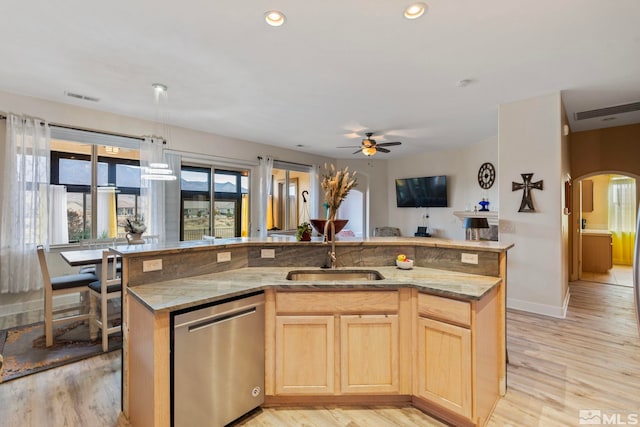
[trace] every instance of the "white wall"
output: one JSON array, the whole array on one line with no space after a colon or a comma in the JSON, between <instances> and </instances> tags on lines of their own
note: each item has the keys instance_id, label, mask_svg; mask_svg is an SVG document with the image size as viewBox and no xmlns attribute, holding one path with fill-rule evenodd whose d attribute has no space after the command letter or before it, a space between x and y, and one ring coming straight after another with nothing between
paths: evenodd
<instances>
[{"instance_id":1,"label":"white wall","mask_svg":"<svg viewBox=\"0 0 640 427\"><path fill-rule=\"evenodd\" d=\"M454 211L472 210L484 196L490 201L489 210L498 211L499 182L497 177L494 185L488 190L483 190L479 185L477 179L478 170L483 163L490 162L495 166L497 176L501 175L498 163L498 137L496 136L462 149L428 152L410 157L388 160L388 178L386 184L386 207L388 211L388 223L376 222L373 227L386 225L400 228L403 235L413 236L419 226L428 224L430 231L434 236L453 239L465 239L465 234L460 220L453 215ZM395 178L447 175L448 208L396 208ZM429 218L425 219L424 214L428 214Z\"/></svg>"},{"instance_id":2,"label":"white wall","mask_svg":"<svg viewBox=\"0 0 640 427\"><path fill-rule=\"evenodd\" d=\"M339 159L337 162L337 167L342 168L348 166L350 170L356 171L358 182L357 189L363 193L363 203L368 207L364 210L368 215L365 221L364 227L365 231L365 237L372 235L373 227L382 225L386 225L388 216L387 204L388 174L387 168L388 161L379 157L367 158L360 157L352 159Z\"/></svg>"},{"instance_id":3,"label":"white wall","mask_svg":"<svg viewBox=\"0 0 640 427\"><path fill-rule=\"evenodd\" d=\"M563 213L563 184L568 175L568 138L561 136L563 119L560 93L553 94L507 104L500 105L499 132L500 183L500 238L503 242L516 244L508 253L508 270L507 303L509 307L560 317L564 316L568 297L567 286L568 262L567 238L568 226L566 217ZM532 190L536 212L518 213L523 191L511 191L511 181L522 182L521 173L534 173L533 181L544 180L544 190Z\"/></svg>"}]
</instances>

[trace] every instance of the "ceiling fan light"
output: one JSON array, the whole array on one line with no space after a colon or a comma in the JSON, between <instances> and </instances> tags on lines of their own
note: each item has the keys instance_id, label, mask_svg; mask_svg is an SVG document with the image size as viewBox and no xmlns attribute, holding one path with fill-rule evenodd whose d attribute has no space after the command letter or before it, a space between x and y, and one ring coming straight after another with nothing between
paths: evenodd
<instances>
[{"instance_id":1,"label":"ceiling fan light","mask_svg":"<svg viewBox=\"0 0 640 427\"><path fill-rule=\"evenodd\" d=\"M362 149L362 153L367 156L373 156L377 151L375 147L363 147Z\"/></svg>"},{"instance_id":2,"label":"ceiling fan light","mask_svg":"<svg viewBox=\"0 0 640 427\"><path fill-rule=\"evenodd\" d=\"M405 7L404 13L404 17L408 19L416 19L422 16L426 10L427 6L425 3L419 2L420 3L416 3L412 4L406 8Z\"/></svg>"}]
</instances>

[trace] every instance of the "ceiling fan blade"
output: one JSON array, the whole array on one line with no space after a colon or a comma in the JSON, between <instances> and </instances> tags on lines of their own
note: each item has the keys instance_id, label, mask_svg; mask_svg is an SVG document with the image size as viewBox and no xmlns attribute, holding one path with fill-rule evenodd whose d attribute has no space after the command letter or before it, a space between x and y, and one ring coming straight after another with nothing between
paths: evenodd
<instances>
[{"instance_id":1,"label":"ceiling fan blade","mask_svg":"<svg viewBox=\"0 0 640 427\"><path fill-rule=\"evenodd\" d=\"M357 154L361 152L363 150L360 149L356 151L351 154Z\"/></svg>"},{"instance_id":2,"label":"ceiling fan blade","mask_svg":"<svg viewBox=\"0 0 640 427\"><path fill-rule=\"evenodd\" d=\"M335 148L357 148L362 146L360 145L353 145L351 146L339 146Z\"/></svg>"},{"instance_id":3,"label":"ceiling fan blade","mask_svg":"<svg viewBox=\"0 0 640 427\"><path fill-rule=\"evenodd\" d=\"M380 147L380 145L378 145L376 146L376 150L377 152L386 153L390 153L390 150L389 150L385 148Z\"/></svg>"},{"instance_id":4,"label":"ceiling fan blade","mask_svg":"<svg viewBox=\"0 0 640 427\"><path fill-rule=\"evenodd\" d=\"M403 143L399 142L385 142L381 143L379 143L375 146L377 147L392 146L402 145L401 144Z\"/></svg>"}]
</instances>

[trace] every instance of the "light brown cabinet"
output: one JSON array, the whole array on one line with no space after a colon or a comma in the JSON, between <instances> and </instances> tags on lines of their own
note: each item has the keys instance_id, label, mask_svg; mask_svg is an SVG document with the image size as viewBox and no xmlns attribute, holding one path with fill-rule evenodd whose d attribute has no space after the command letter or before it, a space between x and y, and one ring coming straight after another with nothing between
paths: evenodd
<instances>
[{"instance_id":1,"label":"light brown cabinet","mask_svg":"<svg viewBox=\"0 0 640 427\"><path fill-rule=\"evenodd\" d=\"M399 371L398 366L399 360L398 315L349 315L340 317L341 363L341 393L397 393L399 389Z\"/></svg>"},{"instance_id":2,"label":"light brown cabinet","mask_svg":"<svg viewBox=\"0 0 640 427\"><path fill-rule=\"evenodd\" d=\"M410 300L410 291L362 291L314 292L278 292L266 298L275 302L272 308L275 318L272 344L266 343L267 371L273 370L273 384L266 383L267 394L272 390L274 396L307 395L397 394L401 392L400 361L403 356L408 366L410 358L410 351L405 344L405 350L401 351L400 339L410 340L409 334L400 335L400 292L405 293ZM405 382L405 392L409 392L411 381L409 377ZM410 332L410 320L407 316L406 323ZM267 380L272 377L267 373Z\"/></svg>"},{"instance_id":3,"label":"light brown cabinet","mask_svg":"<svg viewBox=\"0 0 640 427\"><path fill-rule=\"evenodd\" d=\"M592 233L582 232L582 271L600 273L605 273L613 267L612 254L612 237L610 232L606 231L599 233Z\"/></svg>"},{"instance_id":4,"label":"light brown cabinet","mask_svg":"<svg viewBox=\"0 0 640 427\"><path fill-rule=\"evenodd\" d=\"M498 319L497 291L494 289L480 301L462 301L421 293L417 293L417 310L416 327L417 331L415 372L417 378L414 384L414 405L431 413L437 414L454 425L473 425L480 426L485 424L499 396L499 385L498 364L499 348L497 331Z\"/></svg>"},{"instance_id":5,"label":"light brown cabinet","mask_svg":"<svg viewBox=\"0 0 640 427\"><path fill-rule=\"evenodd\" d=\"M331 394L335 392L334 381L334 316L276 316L276 369L275 378L276 394Z\"/></svg>"},{"instance_id":6,"label":"light brown cabinet","mask_svg":"<svg viewBox=\"0 0 640 427\"><path fill-rule=\"evenodd\" d=\"M422 317L418 321L418 383L416 395L465 417L471 418L471 334L469 329Z\"/></svg>"}]
</instances>

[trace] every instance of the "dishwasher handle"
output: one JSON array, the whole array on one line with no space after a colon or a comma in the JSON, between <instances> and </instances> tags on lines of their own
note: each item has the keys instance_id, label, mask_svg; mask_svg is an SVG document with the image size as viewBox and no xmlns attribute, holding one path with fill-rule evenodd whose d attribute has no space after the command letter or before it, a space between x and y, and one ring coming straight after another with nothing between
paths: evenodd
<instances>
[{"instance_id":1,"label":"dishwasher handle","mask_svg":"<svg viewBox=\"0 0 640 427\"><path fill-rule=\"evenodd\" d=\"M244 317L253 314L257 312L256 307L252 307L247 309L234 312L211 318L205 321L193 324L188 327L188 332L194 332L229 321Z\"/></svg>"}]
</instances>

